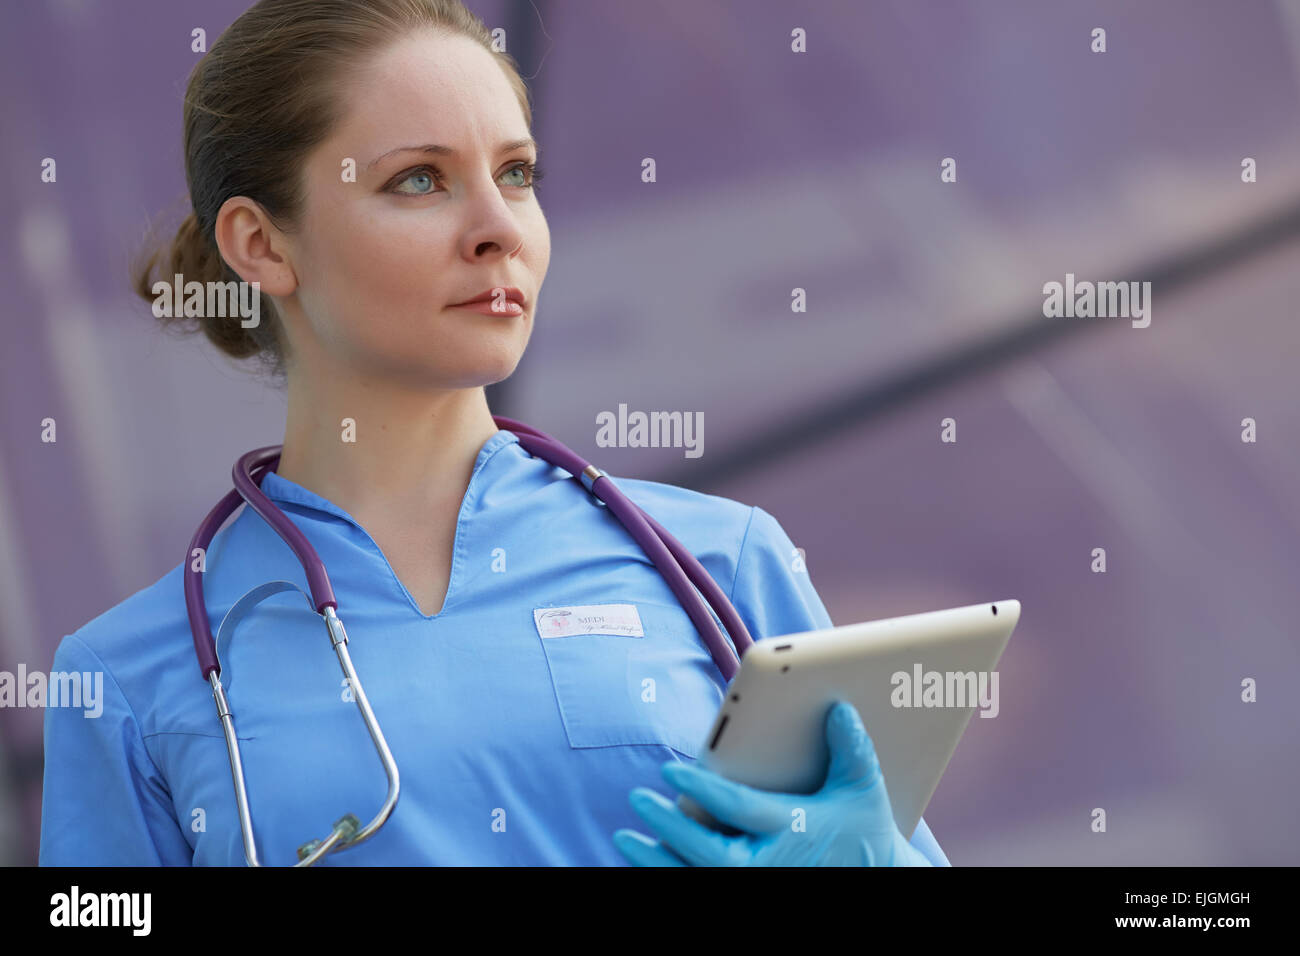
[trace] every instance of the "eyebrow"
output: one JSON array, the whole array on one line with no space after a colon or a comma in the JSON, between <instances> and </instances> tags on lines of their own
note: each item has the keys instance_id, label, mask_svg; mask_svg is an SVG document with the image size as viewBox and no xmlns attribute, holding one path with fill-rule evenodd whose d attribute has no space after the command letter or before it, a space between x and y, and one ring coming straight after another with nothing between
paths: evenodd
<instances>
[{"instance_id":1,"label":"eyebrow","mask_svg":"<svg viewBox=\"0 0 1300 956\"><path fill-rule=\"evenodd\" d=\"M364 169L368 170L384 159L400 152L415 151L440 155L454 156L458 155L457 150L443 145L433 144L418 145L398 147L379 156L368 163ZM497 154L510 152L529 146L540 153L540 148L533 138L529 137L500 144L497 148Z\"/></svg>"}]
</instances>

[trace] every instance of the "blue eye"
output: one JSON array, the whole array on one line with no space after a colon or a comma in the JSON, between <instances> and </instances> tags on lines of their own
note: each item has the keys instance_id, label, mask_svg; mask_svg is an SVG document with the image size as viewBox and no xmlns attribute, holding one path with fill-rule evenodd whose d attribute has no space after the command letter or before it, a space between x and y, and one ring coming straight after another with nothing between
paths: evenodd
<instances>
[{"instance_id":1,"label":"blue eye","mask_svg":"<svg viewBox=\"0 0 1300 956\"><path fill-rule=\"evenodd\" d=\"M393 191L408 195L427 195L432 192L435 179L431 171L425 168L421 168L413 171L401 179L395 186L399 187L406 183L416 181L429 183L427 189L406 190L395 187Z\"/></svg>"},{"instance_id":2,"label":"blue eye","mask_svg":"<svg viewBox=\"0 0 1300 956\"><path fill-rule=\"evenodd\" d=\"M543 172L537 164L532 162L525 162L517 165L508 170L503 176L516 172L525 174L525 182L515 183L509 184L523 188L534 189L543 177Z\"/></svg>"},{"instance_id":3,"label":"blue eye","mask_svg":"<svg viewBox=\"0 0 1300 956\"><path fill-rule=\"evenodd\" d=\"M388 189L393 193L410 196L425 196L433 194L437 185L441 182L441 176L435 168L428 166L421 166L403 175ZM523 182L505 183L515 188L534 189L544 174L536 163L523 162L512 167L501 175L502 179L513 174L522 174ZM415 189L399 188L408 183L416 183Z\"/></svg>"}]
</instances>

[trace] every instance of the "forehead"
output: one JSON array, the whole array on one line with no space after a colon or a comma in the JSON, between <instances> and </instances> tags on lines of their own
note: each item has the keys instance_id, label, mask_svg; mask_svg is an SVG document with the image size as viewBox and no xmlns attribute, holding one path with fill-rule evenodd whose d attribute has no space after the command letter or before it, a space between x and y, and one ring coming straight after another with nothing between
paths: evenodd
<instances>
[{"instance_id":1,"label":"forehead","mask_svg":"<svg viewBox=\"0 0 1300 956\"><path fill-rule=\"evenodd\" d=\"M529 133L519 102L503 68L489 51L467 37L422 30L393 43L370 57L344 79L340 92L343 112L335 137L382 150L417 142L437 142L458 149L489 149L501 140L524 138Z\"/></svg>"}]
</instances>

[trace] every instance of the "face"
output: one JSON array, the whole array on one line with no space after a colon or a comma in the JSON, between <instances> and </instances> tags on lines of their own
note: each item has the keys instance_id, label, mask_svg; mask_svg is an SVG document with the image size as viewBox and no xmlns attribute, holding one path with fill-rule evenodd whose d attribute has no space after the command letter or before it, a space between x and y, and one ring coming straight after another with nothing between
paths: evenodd
<instances>
[{"instance_id":1,"label":"face","mask_svg":"<svg viewBox=\"0 0 1300 956\"><path fill-rule=\"evenodd\" d=\"M550 260L549 229L530 183L537 154L532 144L514 146L530 136L521 107L502 70L488 51L467 38L422 31L396 42L349 75L343 87L343 119L305 161L305 208L298 227L286 239L297 286L287 319L292 374L313 374L313 366L345 366L362 376L425 387L464 388L496 383L512 374L530 338L539 292ZM453 307L486 291L516 287L523 297L522 313L502 295L477 310ZM355 160L355 182L344 181L346 159Z\"/></svg>"}]
</instances>

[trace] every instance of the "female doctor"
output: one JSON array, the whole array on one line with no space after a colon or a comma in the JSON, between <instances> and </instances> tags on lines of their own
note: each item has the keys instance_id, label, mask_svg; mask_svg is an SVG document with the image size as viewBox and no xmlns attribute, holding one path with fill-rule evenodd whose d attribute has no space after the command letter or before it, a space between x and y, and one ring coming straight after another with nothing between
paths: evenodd
<instances>
[{"instance_id":1,"label":"female doctor","mask_svg":"<svg viewBox=\"0 0 1300 956\"><path fill-rule=\"evenodd\" d=\"M297 526L328 569L355 669L400 772L401 798L385 823L366 840L324 855L320 862L356 864L947 865L924 820L908 842L893 823L884 780L855 709L844 703L828 712L829 777L814 796L752 791L693 765L726 683L672 590L624 527L566 472L525 451L517 434L494 423L483 388L512 374L529 340L550 252L527 92L510 56L494 52L486 28L456 0L261 0L232 24L194 70L185 99L184 148L192 211L161 260L156 256L137 275L139 293L154 301L152 277L260 283L261 322L203 317L198 326L227 355L265 360L287 386L287 418L279 467L260 478L261 491ZM106 703L96 719L65 707L46 710L42 865L241 865L246 861L226 742L208 688L199 682L181 566L61 640L53 670L103 672ZM219 663L238 743L259 863L285 866L349 812L366 821L389 793L384 769L316 615L291 591L271 596L246 615ZM807 574L790 570L791 542L773 516L755 507L650 481L617 479L625 494L679 538L726 591L754 639L832 626ZM202 558L202 592L213 627L243 594L270 580L306 581L296 554L248 507L218 533ZM593 608L641 631L639 639L595 632L544 638L536 611ZM739 835L704 829L656 788L688 793ZM804 808L807 827L792 827L792 807Z\"/></svg>"}]
</instances>

